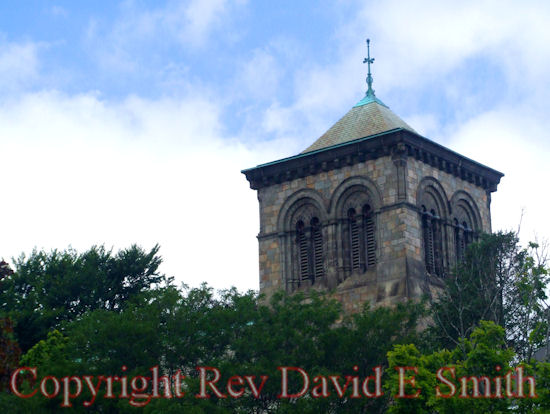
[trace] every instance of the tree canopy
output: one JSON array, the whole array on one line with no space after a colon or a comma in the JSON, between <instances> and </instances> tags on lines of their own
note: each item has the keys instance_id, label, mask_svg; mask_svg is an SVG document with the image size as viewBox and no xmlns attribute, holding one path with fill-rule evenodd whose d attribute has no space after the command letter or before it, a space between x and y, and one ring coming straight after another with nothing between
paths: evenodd
<instances>
[{"instance_id":1,"label":"tree canopy","mask_svg":"<svg viewBox=\"0 0 550 414\"><path fill-rule=\"evenodd\" d=\"M444 287L431 302L431 311L434 323L431 330L438 344L450 349L461 345L461 339L469 337L482 320L490 320L504 328L507 342L522 360L529 361L534 351L549 341L548 309L546 288L548 284L548 272L544 253L537 244L530 243L528 248L521 248L516 234L499 232L494 234L482 234L478 242L472 244L468 247L465 257L444 281Z\"/></svg>"},{"instance_id":2,"label":"tree canopy","mask_svg":"<svg viewBox=\"0 0 550 414\"><path fill-rule=\"evenodd\" d=\"M115 254L97 246L82 254L73 251L34 252L29 258L19 258L13 272L4 267L0 294L5 325L1 325L0 349L8 350L7 371L20 367L37 367L36 375L26 370L17 377L17 389L24 394L37 393L26 399L0 391L0 407L15 413L51 413L66 409L70 412L136 413L226 413L353 412L362 413L547 412L550 408L550 364L532 360L534 349L548 342L548 311L545 292L547 272L543 254L535 244L521 249L514 234L484 235L469 247L464 259L444 282L446 288L428 301L401 303L389 308L366 304L360 312L347 315L329 293L274 294L269 302L255 292L241 293L234 289L216 292L205 284L198 288L179 287L158 272L158 246L147 252L135 246ZM535 381L537 397L521 398L515 382L519 372ZM55 388L50 378L45 389L53 395L47 399L37 390L48 375L59 379L60 392L53 396ZM511 379L512 394L496 399L506 388L507 374ZM154 397L153 378L166 375ZM147 381L142 393L132 381ZM23 344L21 358L16 350L18 341ZM76 396L79 378L83 391ZM112 388L110 392L105 378L111 378ZM85 376L96 389L87 386ZM532 391L526 382L525 393Z\"/></svg>"},{"instance_id":3,"label":"tree canopy","mask_svg":"<svg viewBox=\"0 0 550 414\"><path fill-rule=\"evenodd\" d=\"M158 273L158 268L162 260L158 254L159 245L147 252L135 245L115 253L102 246L95 246L80 254L72 249L62 251L56 250L49 252L35 250L29 257L23 255L16 260L14 272L0 280L0 312L12 318L15 324L15 331L21 350L26 351L64 321L74 321L87 312L99 309L118 312L122 310L123 305L129 298L166 280L164 276Z\"/></svg>"}]
</instances>

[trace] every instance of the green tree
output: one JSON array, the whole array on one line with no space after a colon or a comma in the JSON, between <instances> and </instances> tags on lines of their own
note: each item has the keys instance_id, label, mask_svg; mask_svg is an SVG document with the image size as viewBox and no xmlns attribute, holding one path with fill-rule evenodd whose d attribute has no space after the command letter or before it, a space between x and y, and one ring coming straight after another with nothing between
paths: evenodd
<instances>
[{"instance_id":1,"label":"green tree","mask_svg":"<svg viewBox=\"0 0 550 414\"><path fill-rule=\"evenodd\" d=\"M461 378L478 377L486 376L491 379L505 374L511 370L511 363L514 357L514 352L507 348L504 328L492 322L483 321L473 331L468 339L461 339L461 346L451 351L441 350L428 354L422 354L413 344L396 346L388 353L389 367L389 380L386 386L394 398L387 413L454 413L461 412L484 413L501 413L510 411L519 401L513 398L506 398L504 380L499 390L505 398L494 398L497 393L497 389L493 380L489 389L485 388L482 380L478 389L482 397L474 398L473 380L466 381L465 396L461 396L462 388ZM405 395L410 396L418 394L415 398L399 398L400 367L415 367L404 372ZM437 378L437 371L443 368L442 375L453 385L454 389ZM414 388L410 381L414 377ZM439 387L440 395L436 395Z\"/></svg>"},{"instance_id":2,"label":"green tree","mask_svg":"<svg viewBox=\"0 0 550 414\"><path fill-rule=\"evenodd\" d=\"M389 401L387 395L371 400L350 398L351 386L341 399L332 387L329 397L314 399L309 392L301 398L281 399L281 372L279 366L299 367L309 374L311 382L316 375L340 375L344 386L346 375L355 375L361 378L373 374L373 367L387 365L386 354L395 343L418 342L417 322L422 313L421 304L402 304L393 309L365 307L361 313L345 317L337 301L321 294L301 295L275 294L270 303L266 303L253 292L242 294L233 289L217 293L205 285L192 289L178 289L173 286L147 290L129 299L119 311L99 309L85 313L75 320L62 324L63 334L55 332L29 350L23 358L25 363L38 365L41 375L101 375L151 375L150 368L158 365L161 372L171 376L179 370L185 375L186 396L181 399L153 399L143 408L132 407L127 399L104 399L102 389L93 406L96 411L110 413L247 412L384 412ZM220 384L225 384L232 375L255 375L258 384L262 375L270 376L257 399L248 390L242 398L218 398L211 391L208 399L194 398L199 391L197 366L217 367L221 374ZM38 396L32 403L49 413L59 411L59 399L50 401ZM90 398L87 393L74 400L73 412L84 410L82 403ZM290 392L295 392L301 388L301 377L292 375ZM219 388L226 393L224 385Z\"/></svg>"},{"instance_id":3,"label":"green tree","mask_svg":"<svg viewBox=\"0 0 550 414\"><path fill-rule=\"evenodd\" d=\"M16 368L18 363L21 352L19 345L13 335L13 321L8 317L0 315L0 392L7 390L11 371ZM0 293L4 286L2 282L5 278L13 275L13 271L5 261L1 260L0 263Z\"/></svg>"},{"instance_id":4,"label":"green tree","mask_svg":"<svg viewBox=\"0 0 550 414\"><path fill-rule=\"evenodd\" d=\"M490 320L505 328L507 341L514 349L520 359L529 361L535 349L546 341L548 332L546 296L545 288L549 279L544 260L537 260L537 245L531 243L528 249L521 249L516 233L482 234L478 242L470 244L464 258L444 281L444 287L431 302L434 325L431 331L438 344L449 349L462 345L461 339L469 337L481 320Z\"/></svg>"},{"instance_id":5,"label":"green tree","mask_svg":"<svg viewBox=\"0 0 550 414\"><path fill-rule=\"evenodd\" d=\"M0 319L0 392L7 390L9 385L11 372L18 366L19 358L21 354L17 341L13 338L13 324L10 318L5 317Z\"/></svg>"},{"instance_id":6,"label":"green tree","mask_svg":"<svg viewBox=\"0 0 550 414\"><path fill-rule=\"evenodd\" d=\"M148 252L134 245L115 254L101 246L95 246L81 254L71 249L63 251L54 250L50 252L34 251L28 258L23 255L15 261L15 272L1 280L0 299L0 311L10 316L15 323L15 331L17 339L23 351L27 351L53 328L59 327L61 322L76 320L85 313L97 309L103 309L111 311L120 311L124 303L135 295L167 279L157 271L161 262L158 245Z\"/></svg>"}]
</instances>

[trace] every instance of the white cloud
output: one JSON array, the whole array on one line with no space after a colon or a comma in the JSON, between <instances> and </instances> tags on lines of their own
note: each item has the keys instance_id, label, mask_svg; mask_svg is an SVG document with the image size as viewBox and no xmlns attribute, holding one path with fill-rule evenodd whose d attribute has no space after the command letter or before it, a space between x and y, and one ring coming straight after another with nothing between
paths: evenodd
<instances>
[{"instance_id":1,"label":"white cloud","mask_svg":"<svg viewBox=\"0 0 550 414\"><path fill-rule=\"evenodd\" d=\"M366 68L360 63L366 54L365 37L371 37L371 49L376 60L373 68L375 89L384 102L392 106L391 100L418 100L432 90L444 90L451 104L466 99L464 87L485 74L478 70L490 70L504 82L500 87L508 97L541 94L541 85L548 86L547 69L550 65L550 31L545 23L550 20L550 4L546 2L525 2L519 7L514 1L474 1L458 2L427 0L416 2L395 1L369 2L357 1L354 16L347 16L335 30L335 34L330 45L336 58L326 65L315 65L310 62L297 72L296 83L297 98L293 108L297 110L312 113L353 103L365 88Z\"/></svg>"},{"instance_id":2,"label":"white cloud","mask_svg":"<svg viewBox=\"0 0 550 414\"><path fill-rule=\"evenodd\" d=\"M259 227L256 197L239 170L256 164L257 157L270 155L253 153L234 141L226 141L219 120L219 109L207 101L191 96L183 100L150 101L134 97L117 104L106 102L91 94L72 96L51 92L27 95L0 109L0 136L3 142L3 160L0 166L3 196L2 211L3 220L0 253L6 258L29 251L35 246L42 248L62 248L70 245L81 250L99 242L120 248L135 242L149 248L158 241L165 259L164 271L189 284L196 285L205 280L215 287L237 286L242 289L258 286L256 235Z\"/></svg>"},{"instance_id":3,"label":"white cloud","mask_svg":"<svg viewBox=\"0 0 550 414\"><path fill-rule=\"evenodd\" d=\"M550 34L545 23L550 17L550 3L537 1L525 2L519 7L516 1L474 1L458 2L426 0L418 2L389 1L363 7L356 20L346 27L348 40L361 27L375 39L377 47L377 70L392 85L411 87L433 83L435 78L459 70L456 76L476 76L475 71L464 64L466 59L484 57L500 65L506 76L515 81L518 71L527 78L545 70L539 64L550 60L550 51L545 46L550 40Z\"/></svg>"},{"instance_id":4,"label":"white cloud","mask_svg":"<svg viewBox=\"0 0 550 414\"><path fill-rule=\"evenodd\" d=\"M280 81L282 74L282 69L275 55L267 50L257 49L252 52L252 55L249 60L240 65L240 70L237 71L237 89L236 93L245 95L247 99L253 99L257 101L270 100L276 99Z\"/></svg>"},{"instance_id":5,"label":"white cloud","mask_svg":"<svg viewBox=\"0 0 550 414\"><path fill-rule=\"evenodd\" d=\"M99 65L106 69L124 72L131 72L144 69L142 59L148 59L148 64L152 63L150 59L155 53L155 49L164 50L169 45L176 45L180 48L198 50L207 45L214 33L221 33L226 41L235 30L229 32L224 30L231 26L235 11L241 10L247 0L189 0L187 1L169 1L160 7L140 8L133 0L123 4L121 15L112 25L105 27L105 23L101 24L94 18L90 20L87 31L87 40L92 51L96 54Z\"/></svg>"},{"instance_id":6,"label":"white cloud","mask_svg":"<svg viewBox=\"0 0 550 414\"><path fill-rule=\"evenodd\" d=\"M179 13L171 14L166 14L164 19L173 29L178 34L181 41L185 43L198 44L203 44L213 29L222 22L223 17L224 17L231 5L229 0L191 0Z\"/></svg>"},{"instance_id":7,"label":"white cloud","mask_svg":"<svg viewBox=\"0 0 550 414\"><path fill-rule=\"evenodd\" d=\"M342 20L329 44L321 46L333 48L330 63L303 62L300 40L281 37L244 54L250 57L226 83L241 90L247 121L240 136L223 123L227 101L212 93L218 85L210 85L182 62L168 67L166 71L186 80L177 86L183 98L151 100L130 96L117 103L102 99L100 94L70 95L45 91L0 101L0 138L2 146L3 234L0 243L0 254L7 258L34 247L62 248L70 244L82 250L97 242L120 248L135 242L149 247L159 241L166 261L164 271L194 285L206 280L218 287L257 287L257 199L239 170L299 152L337 121L364 94L366 69L361 63L366 51L363 36L373 38L375 88L379 97L422 134L506 174L493 198L493 228L515 227L525 206L524 236L527 241L536 229L541 236L550 234L544 209L549 199L542 189L550 172L547 163L550 153L545 126L550 81L546 73L550 63L550 34L546 22L550 20L550 6L541 2L516 3L484 1L455 3L435 1L365 3L359 0L354 14ZM124 16L110 29L100 20L91 21L87 36L93 53L97 53L103 65L125 72L149 69L136 59L135 51L169 42L192 48L196 52L229 26L235 11L240 10L245 2L228 0L173 2L157 9L141 10L131 1L124 7ZM41 75L36 43L3 43L0 52L0 90L24 85ZM465 97L462 85L482 73L474 66L481 58L499 77L499 92L482 85ZM422 100L429 93L442 88L445 108L428 107ZM476 97L500 92L498 100L480 104ZM468 109L460 122L441 114ZM284 105L276 94L283 87L291 98ZM186 83L194 76L194 85Z\"/></svg>"},{"instance_id":8,"label":"white cloud","mask_svg":"<svg viewBox=\"0 0 550 414\"><path fill-rule=\"evenodd\" d=\"M501 181L498 190L493 196L492 202L493 230L516 230L520 222L521 214L524 209L521 233L524 242L534 239L535 233L544 238L550 237L550 222L545 219L547 207L550 202L550 194L545 190L546 180L550 175L550 142L542 120L532 114L529 107L518 106L513 108L506 107L481 114L458 128L451 138L449 146L457 151L504 173L505 177Z\"/></svg>"},{"instance_id":9,"label":"white cloud","mask_svg":"<svg viewBox=\"0 0 550 414\"><path fill-rule=\"evenodd\" d=\"M15 43L11 42L4 42L0 36L0 92L12 91L17 89L26 85L37 77L39 67L38 50L38 45L32 42Z\"/></svg>"},{"instance_id":10,"label":"white cloud","mask_svg":"<svg viewBox=\"0 0 550 414\"><path fill-rule=\"evenodd\" d=\"M435 115L433 114L425 114L418 114L407 117L407 123L416 131L420 134L426 137L432 136L440 131L441 127Z\"/></svg>"},{"instance_id":11,"label":"white cloud","mask_svg":"<svg viewBox=\"0 0 550 414\"><path fill-rule=\"evenodd\" d=\"M68 11L64 8L61 6L57 5L53 5L50 9L50 11L54 16L63 17L67 17L68 15Z\"/></svg>"},{"instance_id":12,"label":"white cloud","mask_svg":"<svg viewBox=\"0 0 550 414\"><path fill-rule=\"evenodd\" d=\"M344 19L335 32L336 59L325 65L309 65L296 72L296 100L287 106L271 106L266 113L265 126L288 132L297 119L301 121L303 130L297 136L309 144L350 108L361 93L366 70L360 63L367 52L364 40L357 37L360 33L371 38L375 58L374 77L377 95L394 109L397 103L401 110L396 112L414 128L428 137L506 174L493 199L493 228L516 228L523 206L526 212L522 234L525 240L531 239L536 229L540 235L550 235L550 227L543 211L549 197L541 188L541 184L549 175L550 146L544 127L548 114L547 103L550 87L547 69L550 65L550 31L545 23L550 20L550 5L546 2L527 2L519 5L511 1L481 1L453 2L431 1L409 2L396 1L367 3L358 0L354 18ZM440 107L425 105L431 92L443 96ZM480 76L491 80L496 79L494 84L475 83ZM477 89L464 90L470 84L479 85Z\"/></svg>"}]
</instances>

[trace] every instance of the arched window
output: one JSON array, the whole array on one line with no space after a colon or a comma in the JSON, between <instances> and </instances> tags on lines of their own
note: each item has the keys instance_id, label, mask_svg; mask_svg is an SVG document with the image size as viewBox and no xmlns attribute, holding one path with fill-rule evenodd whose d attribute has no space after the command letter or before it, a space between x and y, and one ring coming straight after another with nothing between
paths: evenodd
<instances>
[{"instance_id":1,"label":"arched window","mask_svg":"<svg viewBox=\"0 0 550 414\"><path fill-rule=\"evenodd\" d=\"M311 221L311 229L312 234L311 239L311 246L312 254L313 258L312 263L313 276L312 283L314 283L316 278L324 277L323 252L323 243L322 230L320 222L318 218L314 217Z\"/></svg>"},{"instance_id":2,"label":"arched window","mask_svg":"<svg viewBox=\"0 0 550 414\"><path fill-rule=\"evenodd\" d=\"M358 278L365 281L368 276L363 273L375 270L380 259L380 251L377 238L378 230L378 215L382 205L380 192L376 184L366 177L358 176L344 180L336 189L331 199L330 210L336 219L334 223L335 237L333 248L335 259L331 262L337 266L336 283L341 283L351 276L363 276Z\"/></svg>"},{"instance_id":3,"label":"arched window","mask_svg":"<svg viewBox=\"0 0 550 414\"><path fill-rule=\"evenodd\" d=\"M453 218L452 222L454 229L455 258L458 263L463 260L468 245L477 239L477 234L478 224L480 220L477 211L477 207L469 195L463 191L459 191L453 198L451 203L452 207Z\"/></svg>"},{"instance_id":4,"label":"arched window","mask_svg":"<svg viewBox=\"0 0 550 414\"><path fill-rule=\"evenodd\" d=\"M296 241L298 253L299 269L299 279L300 281L309 279L309 249L307 237L305 233L305 226L302 220L298 220L296 227Z\"/></svg>"},{"instance_id":5,"label":"arched window","mask_svg":"<svg viewBox=\"0 0 550 414\"><path fill-rule=\"evenodd\" d=\"M365 242L365 246L367 261L367 267L373 267L376 263L376 252L375 233L374 218L372 210L370 205L365 205L363 208L364 226Z\"/></svg>"},{"instance_id":6,"label":"arched window","mask_svg":"<svg viewBox=\"0 0 550 414\"><path fill-rule=\"evenodd\" d=\"M360 232L359 227L357 221L357 216L354 208L348 209L348 222L349 244L349 250L351 267L352 271L359 270L363 270L363 262L361 253Z\"/></svg>"},{"instance_id":7,"label":"arched window","mask_svg":"<svg viewBox=\"0 0 550 414\"><path fill-rule=\"evenodd\" d=\"M448 216L448 201L444 190L440 183L433 177L424 177L419 185L417 192L417 203L420 215L422 243L425 266L427 273L434 276L444 277L449 265L449 254L447 237L449 229Z\"/></svg>"},{"instance_id":8,"label":"arched window","mask_svg":"<svg viewBox=\"0 0 550 414\"><path fill-rule=\"evenodd\" d=\"M442 225L441 218L434 209L428 210L425 205L422 205L422 227L426 270L431 274L439 276L443 276L443 244Z\"/></svg>"},{"instance_id":9,"label":"arched window","mask_svg":"<svg viewBox=\"0 0 550 414\"><path fill-rule=\"evenodd\" d=\"M328 251L326 243L327 231L326 227L328 220L323 199L316 191L308 189L301 189L286 199L280 211L277 221L278 241L281 248L280 262L281 266L271 270L275 272L281 272L283 282L288 293L316 284L327 285L327 268L328 262L326 256ZM276 258L269 257L274 263Z\"/></svg>"},{"instance_id":10,"label":"arched window","mask_svg":"<svg viewBox=\"0 0 550 414\"><path fill-rule=\"evenodd\" d=\"M363 272L376 265L376 246L374 216L373 211L370 204L352 203L348 204L346 223L343 223L343 238L342 243L344 254L345 269L347 274L355 272Z\"/></svg>"},{"instance_id":11,"label":"arched window","mask_svg":"<svg viewBox=\"0 0 550 414\"><path fill-rule=\"evenodd\" d=\"M292 279L292 283L294 287L298 287L305 283L308 284L315 284L316 280L324 276L323 236L321 223L318 217L313 217L306 223L301 219L296 222L295 255L297 265L295 268L297 272Z\"/></svg>"},{"instance_id":12,"label":"arched window","mask_svg":"<svg viewBox=\"0 0 550 414\"><path fill-rule=\"evenodd\" d=\"M455 218L453 222L455 229L455 251L457 263L463 260L467 246L475 240L475 234L470 224L465 221L460 222Z\"/></svg>"}]
</instances>

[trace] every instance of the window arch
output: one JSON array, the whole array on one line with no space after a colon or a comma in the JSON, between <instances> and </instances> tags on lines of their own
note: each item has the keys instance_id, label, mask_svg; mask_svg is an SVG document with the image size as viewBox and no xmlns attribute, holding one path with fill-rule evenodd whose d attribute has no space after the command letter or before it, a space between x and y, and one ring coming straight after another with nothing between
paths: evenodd
<instances>
[{"instance_id":1,"label":"window arch","mask_svg":"<svg viewBox=\"0 0 550 414\"><path fill-rule=\"evenodd\" d=\"M298 268L299 270L299 281L309 279L310 260L309 255L309 249L308 242L305 229L305 225L303 221L299 220L296 226L296 243L298 252L297 256L299 264Z\"/></svg>"},{"instance_id":2,"label":"window arch","mask_svg":"<svg viewBox=\"0 0 550 414\"><path fill-rule=\"evenodd\" d=\"M310 286L320 282L325 275L324 257L323 228L318 209L312 204L306 203L294 213L291 220L294 236L290 246L291 250L292 262L291 271L287 280L289 284L289 290L294 290L303 286Z\"/></svg>"},{"instance_id":3,"label":"window arch","mask_svg":"<svg viewBox=\"0 0 550 414\"><path fill-rule=\"evenodd\" d=\"M453 221L455 241L455 255L457 262L462 261L467 247L476 237L473 230L471 225L466 221L460 222L456 217Z\"/></svg>"},{"instance_id":4,"label":"window arch","mask_svg":"<svg viewBox=\"0 0 550 414\"><path fill-rule=\"evenodd\" d=\"M308 220L301 217L298 219L295 226L296 230L296 235L293 248L296 265L294 274L291 282L294 288L299 287L304 284L308 284L313 285L317 281L324 276L324 270L323 239L321 222L317 216L313 216Z\"/></svg>"},{"instance_id":5,"label":"window arch","mask_svg":"<svg viewBox=\"0 0 550 414\"><path fill-rule=\"evenodd\" d=\"M364 188L357 187L351 189L343 195L343 200L339 205L340 243L342 255L341 259L345 278L353 273L361 273L376 266L376 236L375 215L372 200L369 194Z\"/></svg>"},{"instance_id":6,"label":"window arch","mask_svg":"<svg viewBox=\"0 0 550 414\"><path fill-rule=\"evenodd\" d=\"M425 267L428 274L442 277L445 275L447 264L446 246L447 200L443 189L438 181L431 177L426 177L421 183L417 195L417 201L419 209L421 224L422 247L423 247Z\"/></svg>"},{"instance_id":7,"label":"window arch","mask_svg":"<svg viewBox=\"0 0 550 414\"><path fill-rule=\"evenodd\" d=\"M475 203L469 194L461 190L454 195L451 201L452 213L452 223L454 234L454 256L457 263L463 260L468 245L477 239L480 220L478 211Z\"/></svg>"},{"instance_id":8,"label":"window arch","mask_svg":"<svg viewBox=\"0 0 550 414\"><path fill-rule=\"evenodd\" d=\"M311 235L312 269L312 277L313 275L312 283L314 283L316 278L320 278L324 276L323 251L323 240L321 224L318 218L314 217L311 221Z\"/></svg>"},{"instance_id":9,"label":"window arch","mask_svg":"<svg viewBox=\"0 0 550 414\"><path fill-rule=\"evenodd\" d=\"M297 289L319 284L326 285L327 247L327 233L326 226L328 221L323 199L317 191L310 189L302 189L288 197L281 208L277 221L277 226L279 233L279 242L281 246L281 273L287 291L291 292Z\"/></svg>"},{"instance_id":10,"label":"window arch","mask_svg":"<svg viewBox=\"0 0 550 414\"><path fill-rule=\"evenodd\" d=\"M443 276L443 237L441 216L438 213L434 208L428 209L424 204L421 206L422 210L422 224L423 242L426 270L431 274L439 276Z\"/></svg>"}]
</instances>

